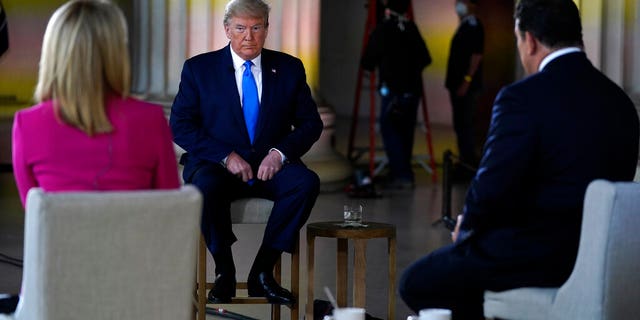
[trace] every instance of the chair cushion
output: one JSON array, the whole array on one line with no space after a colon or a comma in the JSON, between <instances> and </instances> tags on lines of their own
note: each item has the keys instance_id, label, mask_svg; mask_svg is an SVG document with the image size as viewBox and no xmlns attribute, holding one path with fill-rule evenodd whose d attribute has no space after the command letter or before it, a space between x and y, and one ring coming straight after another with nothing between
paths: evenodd
<instances>
[{"instance_id":1,"label":"chair cushion","mask_svg":"<svg viewBox=\"0 0 640 320\"><path fill-rule=\"evenodd\" d=\"M266 224L273 208L273 201L267 199L257 198L246 198L242 199L239 199L231 203L231 219L233 224Z\"/></svg>"},{"instance_id":2,"label":"chair cushion","mask_svg":"<svg viewBox=\"0 0 640 320\"><path fill-rule=\"evenodd\" d=\"M557 292L557 288L520 288L498 292L489 291L485 291L484 300L484 313L486 318L516 319L521 320L545 320L549 319L549 311Z\"/></svg>"}]
</instances>

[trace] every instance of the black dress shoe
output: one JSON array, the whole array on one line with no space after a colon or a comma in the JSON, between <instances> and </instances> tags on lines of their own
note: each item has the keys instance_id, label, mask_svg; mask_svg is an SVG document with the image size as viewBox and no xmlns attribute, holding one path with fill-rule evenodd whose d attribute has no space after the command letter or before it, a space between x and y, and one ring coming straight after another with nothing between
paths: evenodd
<instances>
[{"instance_id":1,"label":"black dress shoe","mask_svg":"<svg viewBox=\"0 0 640 320\"><path fill-rule=\"evenodd\" d=\"M248 295L252 297L266 297L268 302L272 304L280 304L291 305L295 304L295 299L291 292L283 288L278 284L270 273L264 272L258 273L257 279L248 279L247 283Z\"/></svg>"},{"instance_id":2,"label":"black dress shoe","mask_svg":"<svg viewBox=\"0 0 640 320\"><path fill-rule=\"evenodd\" d=\"M232 297L235 297L236 287L236 281L235 276L219 274L216 277L213 289L209 290L208 299L210 303L230 303Z\"/></svg>"}]
</instances>

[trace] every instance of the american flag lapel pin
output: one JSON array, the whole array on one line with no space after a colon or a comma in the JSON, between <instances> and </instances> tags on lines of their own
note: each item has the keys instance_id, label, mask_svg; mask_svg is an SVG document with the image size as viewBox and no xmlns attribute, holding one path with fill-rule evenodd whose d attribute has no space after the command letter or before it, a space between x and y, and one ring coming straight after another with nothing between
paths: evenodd
<instances>
[{"instance_id":1,"label":"american flag lapel pin","mask_svg":"<svg viewBox=\"0 0 640 320\"><path fill-rule=\"evenodd\" d=\"M276 69L273 69L272 67L271 72L274 74L276 74Z\"/></svg>"}]
</instances>

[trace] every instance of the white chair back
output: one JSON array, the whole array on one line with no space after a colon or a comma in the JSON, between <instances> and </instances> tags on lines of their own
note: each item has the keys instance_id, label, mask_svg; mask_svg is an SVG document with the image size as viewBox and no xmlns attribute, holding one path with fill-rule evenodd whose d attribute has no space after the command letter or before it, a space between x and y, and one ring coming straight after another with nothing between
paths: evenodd
<instances>
[{"instance_id":1,"label":"white chair back","mask_svg":"<svg viewBox=\"0 0 640 320\"><path fill-rule=\"evenodd\" d=\"M534 320L556 320L573 319L596 320L611 320L633 318L640 314L640 273L636 271L640 266L640 183L622 182L614 183L603 180L596 180L589 184L585 195L583 217L579 248L575 266L568 280L559 288L520 288L499 292L485 291L484 313L487 318Z\"/></svg>"},{"instance_id":2,"label":"white chair back","mask_svg":"<svg viewBox=\"0 0 640 320\"><path fill-rule=\"evenodd\" d=\"M565 284L559 288L551 313L556 318L567 319L565 315L570 315L574 319L623 319L640 314L640 248L640 183L613 183L598 179L590 184L585 197L583 220L579 250L574 270Z\"/></svg>"},{"instance_id":3,"label":"white chair back","mask_svg":"<svg viewBox=\"0 0 640 320\"><path fill-rule=\"evenodd\" d=\"M37 188L30 190L27 199L25 228L24 265L21 297L14 319L62 320L85 319L99 320L104 319L134 320L149 319L190 319L192 315L192 293L194 289L196 253L198 241L202 197L194 186L184 186L178 190L155 190L116 192L71 192L47 193Z\"/></svg>"}]
</instances>

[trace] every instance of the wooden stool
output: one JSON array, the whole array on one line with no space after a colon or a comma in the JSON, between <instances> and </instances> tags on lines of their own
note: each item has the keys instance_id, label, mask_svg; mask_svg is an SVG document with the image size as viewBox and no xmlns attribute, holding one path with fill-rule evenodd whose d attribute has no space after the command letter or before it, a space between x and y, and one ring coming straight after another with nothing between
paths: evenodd
<instances>
[{"instance_id":1,"label":"wooden stool","mask_svg":"<svg viewBox=\"0 0 640 320\"><path fill-rule=\"evenodd\" d=\"M365 307L366 279L366 240L376 238L388 238L389 267L388 314L387 319L395 319L395 304L396 242L396 229L394 225L384 223L364 222L368 227L353 228L341 226L342 221L333 221L331 222L323 222L311 223L307 225L308 284L307 293L306 319L313 319L314 283L314 245L315 237L337 238L337 267L336 274L337 302L340 307L345 307L347 303L347 281L348 239L354 240L354 250L353 307Z\"/></svg>"},{"instance_id":2,"label":"wooden stool","mask_svg":"<svg viewBox=\"0 0 640 320\"><path fill-rule=\"evenodd\" d=\"M233 224L266 224L273 206L273 201L259 198L248 198L234 201L231 205L231 219ZM209 304L207 293L213 288L214 283L206 281L207 246L201 234L198 252L197 275L197 279L195 296L197 313L197 320L205 320L206 312L206 305ZM294 251L291 255L291 267L290 290L297 302L291 308L291 319L298 319L299 293L299 241L296 241ZM269 304L266 298L262 297L237 296L232 299L231 304ZM280 305L271 305L271 318L275 320L280 319ZM278 261L274 269L274 278L281 284L281 261ZM237 282L237 290L247 289L247 282Z\"/></svg>"}]
</instances>

